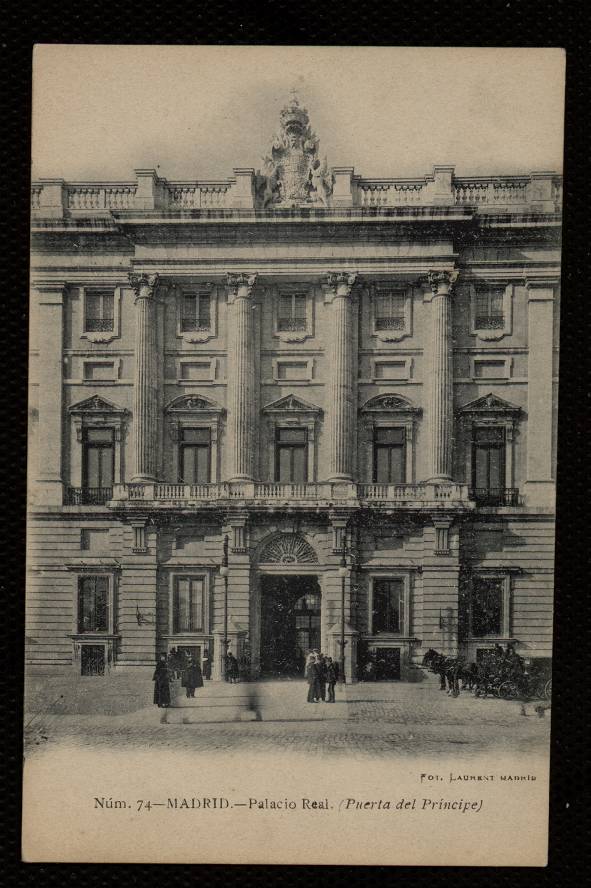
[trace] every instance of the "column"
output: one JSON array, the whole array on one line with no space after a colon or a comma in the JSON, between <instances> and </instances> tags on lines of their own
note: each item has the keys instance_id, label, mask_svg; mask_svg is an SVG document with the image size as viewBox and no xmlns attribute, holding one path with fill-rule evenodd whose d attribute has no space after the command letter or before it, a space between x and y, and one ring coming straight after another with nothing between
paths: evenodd
<instances>
[{"instance_id":1,"label":"column","mask_svg":"<svg viewBox=\"0 0 591 888\"><path fill-rule=\"evenodd\" d=\"M50 282L33 285L38 294L37 328L36 335L39 345L39 359L38 370L39 392L38 408L39 412L38 433L39 465L37 475L37 503L61 505L63 500L62 451L63 377L63 317L65 284Z\"/></svg>"},{"instance_id":2,"label":"column","mask_svg":"<svg viewBox=\"0 0 591 888\"><path fill-rule=\"evenodd\" d=\"M354 428L355 422L353 398L353 333L352 291L357 275L349 273L332 273L327 276L326 301L332 305L332 315L330 323L329 371L327 396L328 480L352 480Z\"/></svg>"},{"instance_id":3,"label":"column","mask_svg":"<svg viewBox=\"0 0 591 888\"><path fill-rule=\"evenodd\" d=\"M158 275L130 274L129 279L135 294L136 316L135 367L134 394L134 438L135 472L132 482L154 482L157 477L158 447L158 366L156 306L155 293L158 282Z\"/></svg>"},{"instance_id":4,"label":"column","mask_svg":"<svg viewBox=\"0 0 591 888\"><path fill-rule=\"evenodd\" d=\"M227 395L228 417L229 477L230 481L250 480L254 479L255 409L256 396L255 385L255 351L252 295L257 275L229 273L227 277L228 297L228 391Z\"/></svg>"},{"instance_id":5,"label":"column","mask_svg":"<svg viewBox=\"0 0 591 888\"><path fill-rule=\"evenodd\" d=\"M429 423L428 480L434 482L451 482L453 426L453 369L451 345L451 298L453 285L457 277L457 272L442 271L429 273L429 283L432 291L431 302L432 306L431 343L431 362L427 398Z\"/></svg>"}]
</instances>

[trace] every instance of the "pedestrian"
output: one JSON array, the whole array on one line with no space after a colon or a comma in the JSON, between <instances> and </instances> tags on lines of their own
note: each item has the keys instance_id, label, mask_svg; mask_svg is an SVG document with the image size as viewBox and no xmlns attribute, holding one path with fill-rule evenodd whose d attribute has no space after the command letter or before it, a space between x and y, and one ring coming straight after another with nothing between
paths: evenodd
<instances>
[{"instance_id":1,"label":"pedestrian","mask_svg":"<svg viewBox=\"0 0 591 888\"><path fill-rule=\"evenodd\" d=\"M336 666L331 657L326 657L326 679L327 701L329 703L335 703L335 687L338 675Z\"/></svg>"},{"instance_id":2,"label":"pedestrian","mask_svg":"<svg viewBox=\"0 0 591 888\"><path fill-rule=\"evenodd\" d=\"M314 654L310 654L306 668L306 677L309 686L307 698L307 702L312 703L318 703L320 698L319 673L316 658Z\"/></svg>"},{"instance_id":3,"label":"pedestrian","mask_svg":"<svg viewBox=\"0 0 591 888\"><path fill-rule=\"evenodd\" d=\"M237 683L239 678L239 669L237 660L231 652L228 652L226 659L226 680L232 683Z\"/></svg>"},{"instance_id":4,"label":"pedestrian","mask_svg":"<svg viewBox=\"0 0 591 888\"><path fill-rule=\"evenodd\" d=\"M321 701L325 701L326 697L327 668L326 659L324 653L320 652L317 657L317 664L319 681L320 697Z\"/></svg>"},{"instance_id":5,"label":"pedestrian","mask_svg":"<svg viewBox=\"0 0 591 888\"><path fill-rule=\"evenodd\" d=\"M169 707L171 701L170 692L170 684L169 671L165 655L161 655L158 662L153 676L154 686L154 694L153 703L160 708L165 708Z\"/></svg>"},{"instance_id":6,"label":"pedestrian","mask_svg":"<svg viewBox=\"0 0 591 888\"><path fill-rule=\"evenodd\" d=\"M211 680L212 668L212 664L210 654L208 649L205 649L203 653L202 670L202 675L205 680Z\"/></svg>"},{"instance_id":7,"label":"pedestrian","mask_svg":"<svg viewBox=\"0 0 591 888\"><path fill-rule=\"evenodd\" d=\"M201 668L193 656L188 657L182 672L182 685L186 690L186 698L194 698L195 694L195 688L199 688L203 687L203 681Z\"/></svg>"}]
</instances>

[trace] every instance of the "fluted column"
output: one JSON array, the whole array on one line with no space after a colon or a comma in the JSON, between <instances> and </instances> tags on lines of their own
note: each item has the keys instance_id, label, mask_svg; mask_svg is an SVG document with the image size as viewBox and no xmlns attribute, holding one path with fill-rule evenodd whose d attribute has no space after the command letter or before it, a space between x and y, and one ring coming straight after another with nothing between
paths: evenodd
<instances>
[{"instance_id":1,"label":"fluted column","mask_svg":"<svg viewBox=\"0 0 591 888\"><path fill-rule=\"evenodd\" d=\"M157 372L158 364L155 292L158 282L158 275L130 274L129 279L135 294L136 316L135 365L134 394L134 441L135 471L132 482L154 481L157 479L158 439L158 387Z\"/></svg>"},{"instance_id":2,"label":"fluted column","mask_svg":"<svg viewBox=\"0 0 591 888\"><path fill-rule=\"evenodd\" d=\"M327 276L326 289L326 301L332 304L332 316L330 324L330 339L327 396L328 476L328 480L352 480L354 419L353 402L353 341L352 290L356 277L353 273L332 273Z\"/></svg>"},{"instance_id":3,"label":"fluted column","mask_svg":"<svg viewBox=\"0 0 591 888\"><path fill-rule=\"evenodd\" d=\"M451 344L451 302L453 285L457 277L457 271L438 271L429 273L429 283L432 291L431 302L432 323L431 328L431 364L428 386L429 444L428 478L432 481L451 481L452 477L453 407L453 368Z\"/></svg>"},{"instance_id":4,"label":"fluted column","mask_svg":"<svg viewBox=\"0 0 591 888\"><path fill-rule=\"evenodd\" d=\"M255 352L252 296L256 275L229 273L227 277L228 295L228 416L229 480L254 480L255 404L256 399L255 384Z\"/></svg>"}]
</instances>

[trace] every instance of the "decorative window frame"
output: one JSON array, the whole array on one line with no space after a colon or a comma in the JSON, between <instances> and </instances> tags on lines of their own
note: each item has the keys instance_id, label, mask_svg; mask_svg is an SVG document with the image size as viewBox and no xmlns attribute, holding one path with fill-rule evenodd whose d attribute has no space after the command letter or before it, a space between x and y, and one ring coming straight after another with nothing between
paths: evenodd
<instances>
[{"instance_id":1,"label":"decorative window frame","mask_svg":"<svg viewBox=\"0 0 591 888\"><path fill-rule=\"evenodd\" d=\"M512 334L512 320L513 310L514 284L493 279L469 284L470 304L470 334L484 341L497 341ZM504 286L503 305L504 326L497 329L481 329L476 326L477 310L477 296L479 291L487 288Z\"/></svg>"},{"instance_id":2,"label":"decorative window frame","mask_svg":"<svg viewBox=\"0 0 591 888\"><path fill-rule=\"evenodd\" d=\"M82 359L82 383L90 385L109 385L119 381L121 377L121 369L122 359L117 357L107 358L101 358L87 357ZM114 374L111 379L98 379L94 380L87 377L86 372L87 365L113 365Z\"/></svg>"},{"instance_id":3,"label":"decorative window frame","mask_svg":"<svg viewBox=\"0 0 591 888\"><path fill-rule=\"evenodd\" d=\"M511 613L512 591L512 572L501 568L491 568L487 569L479 568L470 576L468 602L468 631L467 642L485 647L491 643L511 640ZM501 633L497 635L485 636L476 636L472 634L472 605L474 593L474 579L499 579L503 581L503 595L501 619Z\"/></svg>"},{"instance_id":4,"label":"decorative window frame","mask_svg":"<svg viewBox=\"0 0 591 888\"><path fill-rule=\"evenodd\" d=\"M198 355L177 358L177 383L187 386L198 385L210 382L215 382L217 379L219 362L217 357L201 357ZM184 378L182 375L182 365L195 364L208 365L209 369L209 378L202 380Z\"/></svg>"},{"instance_id":5,"label":"decorative window frame","mask_svg":"<svg viewBox=\"0 0 591 888\"><path fill-rule=\"evenodd\" d=\"M83 441L84 431L91 428L105 428L114 430L114 483L124 483L123 444L130 414L126 409L118 407L100 396L96 395L71 406L68 411L71 418L77 444L81 445ZM73 487L82 487L82 446L74 446L72 441L70 463L70 474Z\"/></svg>"},{"instance_id":6,"label":"decorative window frame","mask_svg":"<svg viewBox=\"0 0 591 888\"><path fill-rule=\"evenodd\" d=\"M387 356L371 357L371 378L373 382L391 384L391 383L408 381L412 378L414 359L413 357L401 357L394 355ZM378 377L377 372L377 367L381 364L399 364L404 366L404 375L396 378Z\"/></svg>"},{"instance_id":7,"label":"decorative window frame","mask_svg":"<svg viewBox=\"0 0 591 888\"><path fill-rule=\"evenodd\" d=\"M122 285L117 285L112 287L114 296L113 301L113 330L109 331L88 331L85 329L86 319L86 308L87 294L99 290L103 291L112 289L110 284L95 283L79 287L81 303L80 334L80 339L87 339L89 342L105 344L121 337L121 309Z\"/></svg>"},{"instance_id":8,"label":"decorative window frame","mask_svg":"<svg viewBox=\"0 0 591 888\"><path fill-rule=\"evenodd\" d=\"M66 569L74 574L75 578L73 593L73 617L72 632L68 635L73 643L73 654L72 665L76 671L80 672L81 654L81 649L84 645L103 646L105 653L105 675L116 662L116 646L118 637L116 616L118 583L120 566L115 563L110 563L105 559L98 559L92 560L87 558L83 563L65 563ZM81 579L86 576L106 577L108 581L108 632L91 632L79 633L78 626L79 588Z\"/></svg>"},{"instance_id":9,"label":"decorative window frame","mask_svg":"<svg viewBox=\"0 0 591 888\"><path fill-rule=\"evenodd\" d=\"M509 356L495 355L488 355L471 356L470 361L470 369L471 377L475 382L485 383L498 380L507 380L512 378L513 358ZM476 375L476 368L477 364L485 364L487 363L502 363L504 368L501 375L496 377L480 377Z\"/></svg>"},{"instance_id":10,"label":"decorative window frame","mask_svg":"<svg viewBox=\"0 0 591 888\"><path fill-rule=\"evenodd\" d=\"M266 434L269 465L269 471L274 482L276 463L275 458L276 432L277 428L307 428L307 436L308 482L317 481L317 457L316 450L317 430L322 414L322 409L295 396L290 394L263 407L262 413L266 418Z\"/></svg>"},{"instance_id":11,"label":"decorative window frame","mask_svg":"<svg viewBox=\"0 0 591 888\"><path fill-rule=\"evenodd\" d=\"M372 397L359 411L361 417L360 430L360 445L365 454L366 467L365 472L366 483L373 483L374 437L375 428L392 427L401 427L405 429L405 451L406 459L405 472L406 484L414 483L415 477L415 444L417 419L422 413L421 409L416 407L407 399L393 393L388 393Z\"/></svg>"},{"instance_id":12,"label":"decorative window frame","mask_svg":"<svg viewBox=\"0 0 591 888\"><path fill-rule=\"evenodd\" d=\"M293 356L284 356L273 358L272 363L273 381L280 384L293 384L298 385L307 384L313 380L314 370L314 358L306 358L302 356L297 355ZM279 373L279 369L282 364L304 364L306 368L306 376L301 379L280 378Z\"/></svg>"},{"instance_id":13,"label":"decorative window frame","mask_svg":"<svg viewBox=\"0 0 591 888\"><path fill-rule=\"evenodd\" d=\"M173 450L173 470L175 479L179 477L180 461L180 452L179 443L181 430L185 428L205 428L210 430L211 452L210 483L217 483L219 478L219 444L221 424L224 409L218 405L201 395L183 395L174 399L165 409L169 436L174 445Z\"/></svg>"},{"instance_id":14,"label":"decorative window frame","mask_svg":"<svg viewBox=\"0 0 591 888\"><path fill-rule=\"evenodd\" d=\"M272 326L273 336L286 343L300 343L314 336L314 289L312 285L299 283L286 283L269 287L266 294L271 297L272 311ZM299 331L279 331L279 304L281 295L302 291L306 292L306 329Z\"/></svg>"},{"instance_id":15,"label":"decorative window frame","mask_svg":"<svg viewBox=\"0 0 591 888\"><path fill-rule=\"evenodd\" d=\"M370 335L380 342L398 342L412 336L413 306L414 289L412 284L404 281L377 281L369 284L368 289L369 293L370 317ZM376 297L382 291L398 291L404 295L404 327L400 329L382 330L376 330Z\"/></svg>"},{"instance_id":16,"label":"decorative window frame","mask_svg":"<svg viewBox=\"0 0 591 888\"><path fill-rule=\"evenodd\" d=\"M176 309L176 336L185 342L190 344L206 342L218 336L218 315L219 287L209 281L200 281L200 282L176 284L173 287ZM182 306L183 292L208 293L210 300L210 329L201 331L182 331Z\"/></svg>"},{"instance_id":17,"label":"decorative window frame","mask_svg":"<svg viewBox=\"0 0 591 888\"><path fill-rule=\"evenodd\" d=\"M367 615L368 638L373 642L377 641L384 642L391 639L398 642L410 639L410 610L414 571L396 568L386 568L379 571L371 570L367 575L368 580ZM384 633L374 634L373 627L373 609L374 587L376 580L403 580L403 617L401 629L398 633Z\"/></svg>"},{"instance_id":18,"label":"decorative window frame","mask_svg":"<svg viewBox=\"0 0 591 888\"><path fill-rule=\"evenodd\" d=\"M213 605L212 600L213 585L212 578L212 568L196 564L176 567L169 570L168 587L169 600L167 630L167 637L182 645L184 640L189 644L200 638L211 636L212 628ZM176 581L179 577L204 578L203 619L203 629L191 632L184 632L174 633L174 593Z\"/></svg>"},{"instance_id":19,"label":"decorative window frame","mask_svg":"<svg viewBox=\"0 0 591 888\"><path fill-rule=\"evenodd\" d=\"M472 445L474 429L493 426L505 428L505 489L514 487L515 440L516 428L522 409L489 393L485 396L477 399L461 407L457 412L459 418L465 430L464 435L466 442L466 476L467 482L471 487L472 471Z\"/></svg>"}]
</instances>

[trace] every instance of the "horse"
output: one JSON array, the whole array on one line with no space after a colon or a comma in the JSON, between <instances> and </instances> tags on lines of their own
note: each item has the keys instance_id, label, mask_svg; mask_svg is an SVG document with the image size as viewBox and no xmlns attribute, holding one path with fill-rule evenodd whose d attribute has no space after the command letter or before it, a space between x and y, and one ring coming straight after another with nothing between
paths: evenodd
<instances>
[{"instance_id":1,"label":"horse","mask_svg":"<svg viewBox=\"0 0 591 888\"><path fill-rule=\"evenodd\" d=\"M444 655L431 648L425 654L421 664L435 674L439 675L440 681L440 690L447 690L448 695L457 697L462 689L472 689L476 681L476 664L467 665L463 657L452 657Z\"/></svg>"}]
</instances>

